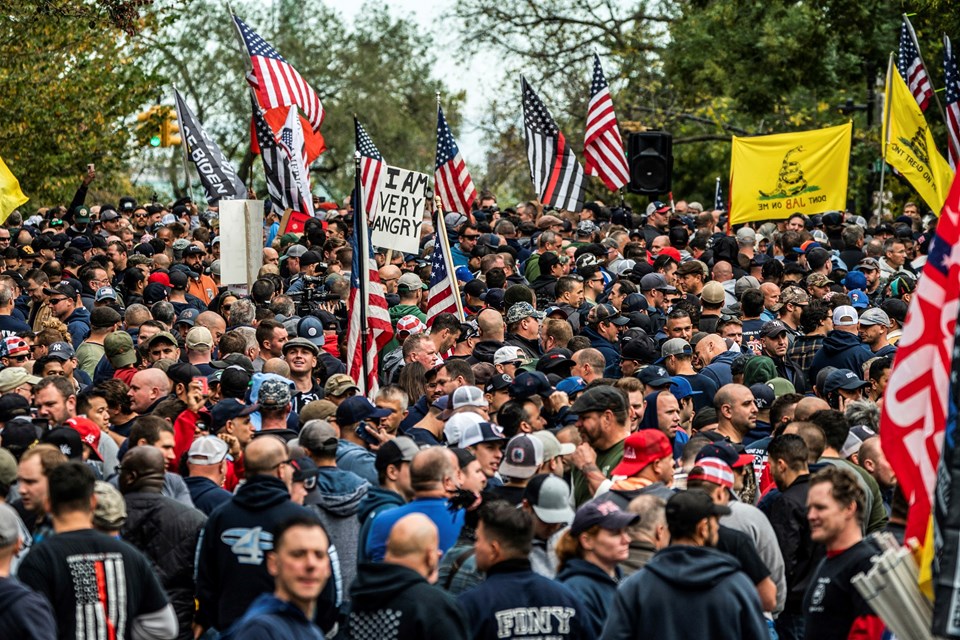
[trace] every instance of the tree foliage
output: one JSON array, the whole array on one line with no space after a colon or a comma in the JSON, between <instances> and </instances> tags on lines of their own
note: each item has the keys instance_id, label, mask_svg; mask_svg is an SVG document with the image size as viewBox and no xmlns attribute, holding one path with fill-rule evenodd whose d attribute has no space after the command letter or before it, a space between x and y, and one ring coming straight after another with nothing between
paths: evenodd
<instances>
[{"instance_id":1,"label":"tree foliage","mask_svg":"<svg viewBox=\"0 0 960 640\"><path fill-rule=\"evenodd\" d=\"M569 141L580 154L590 73L589 58L595 49L602 57L622 130L659 127L673 133L675 163L673 189L677 196L711 202L716 177L729 175L730 136L795 131L854 121L855 135L851 163L850 195L858 207L869 206L869 192L877 186L875 163L880 154L879 105L874 91L885 70L889 53L896 50L902 11L917 11L912 19L936 86L943 86L941 69L942 31L960 36L960 8L941 0L921 0L915 7L877 0L850 2L843 0L678 0L670 3L626 2L577 3L572 0L457 0L454 12L475 47L493 47L511 71L532 77ZM503 98L490 112L485 132L492 149L482 182L524 199L533 193L524 169L524 181L509 176L504 167L525 167L518 89L512 102L514 118L501 116L511 98ZM615 199L597 180L590 181L590 196ZM928 120L943 141L942 120L935 108L928 111ZM855 110L840 109L849 102Z\"/></svg>"},{"instance_id":2,"label":"tree foliage","mask_svg":"<svg viewBox=\"0 0 960 640\"><path fill-rule=\"evenodd\" d=\"M285 57L318 92L327 114L321 130L328 148L311 169L314 181L338 200L350 193L353 183L354 130L352 116L357 115L389 163L431 173L435 147L436 91L445 91L442 83L430 76L435 57L426 39L413 22L378 9L360 10L357 24L350 26L334 11L320 4L304 12L302 3L283 0L268 4L250 0L231 4L234 11ZM153 49L147 67L168 77L184 94L209 132L238 166L239 175L246 181L252 170L258 192L264 192L261 165L249 150L250 99L245 79L246 63L229 16L221 4L210 0L195 0L188 11L168 20L152 39ZM458 122L462 95L444 95L444 109L453 125ZM162 155L175 166L179 158Z\"/></svg>"},{"instance_id":3,"label":"tree foliage","mask_svg":"<svg viewBox=\"0 0 960 640\"><path fill-rule=\"evenodd\" d=\"M4 61L0 69L0 153L33 201L27 207L69 201L87 163L95 163L106 184L121 182L128 166L129 138L123 121L154 92L155 79L132 61L142 54L143 46L135 31L142 24L138 8L145 3L114 0L84 3L61 0L4 2L0 16L0 44Z\"/></svg>"}]
</instances>

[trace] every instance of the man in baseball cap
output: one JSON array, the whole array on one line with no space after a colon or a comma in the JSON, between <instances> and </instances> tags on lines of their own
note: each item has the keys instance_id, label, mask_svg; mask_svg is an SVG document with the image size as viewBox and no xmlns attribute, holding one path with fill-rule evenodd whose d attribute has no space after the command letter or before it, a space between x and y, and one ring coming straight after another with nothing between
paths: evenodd
<instances>
[{"instance_id":1,"label":"man in baseball cap","mask_svg":"<svg viewBox=\"0 0 960 640\"><path fill-rule=\"evenodd\" d=\"M194 440L188 451L187 464L189 475L184 480L190 493L194 506L209 516L220 505L230 500L232 494L221 487L227 470L225 461L228 451L228 445L216 436L204 436Z\"/></svg>"},{"instance_id":2,"label":"man in baseball cap","mask_svg":"<svg viewBox=\"0 0 960 640\"><path fill-rule=\"evenodd\" d=\"M635 497L641 493L652 493L668 500L672 493L670 487L673 481L674 471L673 448L667 436L661 431L654 429L645 429L633 433L625 439L622 461L610 472L614 482L610 485L611 494L615 502L623 508Z\"/></svg>"}]
</instances>

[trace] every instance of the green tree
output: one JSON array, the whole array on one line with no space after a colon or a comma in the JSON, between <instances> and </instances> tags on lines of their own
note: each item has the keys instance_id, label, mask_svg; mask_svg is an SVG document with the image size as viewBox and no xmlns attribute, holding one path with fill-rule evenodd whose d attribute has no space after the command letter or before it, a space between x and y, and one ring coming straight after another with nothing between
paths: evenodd
<instances>
[{"instance_id":1,"label":"green tree","mask_svg":"<svg viewBox=\"0 0 960 640\"><path fill-rule=\"evenodd\" d=\"M435 147L436 91L442 91L445 111L452 127L458 123L462 94L450 95L431 72L436 59L429 41L413 22L375 7L360 11L357 23L350 28L337 13L321 4L305 13L302 3L280 0L271 4L249 1L231 4L234 11L288 60L319 94L327 115L321 128L328 150L310 167L315 185L340 200L353 189L354 117L356 113L389 163L431 173ZM245 77L246 61L228 13L219 2L195 0L188 10L167 21L153 39L147 68L167 75L185 95L208 130L237 165L240 176L247 182L252 171L257 192L265 194L261 164L250 151L250 100ZM180 176L179 157L158 153L159 161Z\"/></svg>"},{"instance_id":2,"label":"green tree","mask_svg":"<svg viewBox=\"0 0 960 640\"><path fill-rule=\"evenodd\" d=\"M120 183L126 173L130 139L124 122L152 93L156 80L133 62L142 53L143 43L137 34L138 27L152 19L152 14L138 15L139 2L107 1L78 3L65 0L34 1L4 2L0 16L0 44L5 62L0 68L0 154L20 181L23 191L32 198L26 209L56 202L69 202L88 163L95 163L103 184Z\"/></svg>"}]
</instances>

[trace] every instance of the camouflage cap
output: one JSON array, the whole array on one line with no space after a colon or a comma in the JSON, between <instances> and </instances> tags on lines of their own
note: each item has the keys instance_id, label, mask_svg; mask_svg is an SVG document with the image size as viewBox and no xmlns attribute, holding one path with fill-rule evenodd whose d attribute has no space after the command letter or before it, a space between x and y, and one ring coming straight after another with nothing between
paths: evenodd
<instances>
[{"instance_id":1,"label":"camouflage cap","mask_svg":"<svg viewBox=\"0 0 960 640\"><path fill-rule=\"evenodd\" d=\"M544 318L544 313L537 311L529 302L517 302L510 307L506 315L506 323L510 324L518 322L526 318L531 317L541 320Z\"/></svg>"},{"instance_id":2,"label":"camouflage cap","mask_svg":"<svg viewBox=\"0 0 960 640\"><path fill-rule=\"evenodd\" d=\"M781 291L780 302L772 310L777 311L787 304L792 304L800 306L805 306L809 304L810 300L808 293L801 288L796 286L788 286Z\"/></svg>"},{"instance_id":3,"label":"camouflage cap","mask_svg":"<svg viewBox=\"0 0 960 640\"><path fill-rule=\"evenodd\" d=\"M258 403L261 407L268 408L286 407L291 402L292 396L290 383L277 379L267 379L262 382L259 388L258 399Z\"/></svg>"},{"instance_id":4,"label":"camouflage cap","mask_svg":"<svg viewBox=\"0 0 960 640\"><path fill-rule=\"evenodd\" d=\"M813 273L807 276L806 281L808 286L825 287L829 287L831 283L829 279L825 274L821 273Z\"/></svg>"}]
</instances>

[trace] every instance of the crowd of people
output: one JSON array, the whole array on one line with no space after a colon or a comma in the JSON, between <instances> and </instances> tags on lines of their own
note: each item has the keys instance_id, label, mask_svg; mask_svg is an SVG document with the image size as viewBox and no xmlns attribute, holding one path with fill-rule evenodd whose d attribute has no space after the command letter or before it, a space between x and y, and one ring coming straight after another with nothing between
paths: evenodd
<instances>
[{"instance_id":1,"label":"crowd of people","mask_svg":"<svg viewBox=\"0 0 960 640\"><path fill-rule=\"evenodd\" d=\"M351 256L352 207L319 201L302 234L281 233L279 212L267 210L260 276L244 294L221 284L218 209L192 203L87 202L92 169L69 205L15 211L0 229L0 557L0 638L400 639L881 638L884 623L850 583L878 551L870 535L887 530L902 542L907 505L883 452L878 427L884 388L936 220L909 203L893 222L834 212L729 228L724 214L690 202L651 202L643 214L590 201L581 212L551 211L531 202L503 208L486 192L470 213L449 212L423 225L420 254L375 251L395 334L379 355L379 389L368 399L345 371ZM464 314L427 315L432 250L439 233L448 237Z\"/></svg>"}]
</instances>

